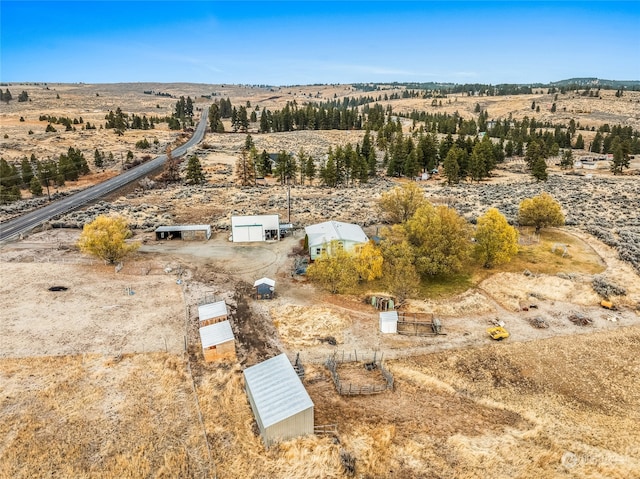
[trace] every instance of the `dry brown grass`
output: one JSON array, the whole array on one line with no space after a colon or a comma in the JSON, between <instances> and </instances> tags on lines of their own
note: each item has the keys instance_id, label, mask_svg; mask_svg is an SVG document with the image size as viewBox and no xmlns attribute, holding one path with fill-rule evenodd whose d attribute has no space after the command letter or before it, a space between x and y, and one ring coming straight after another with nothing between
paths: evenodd
<instances>
[{"instance_id":1,"label":"dry brown grass","mask_svg":"<svg viewBox=\"0 0 640 479\"><path fill-rule=\"evenodd\" d=\"M330 336L339 344L344 343L344 332L351 322L349 318L344 314L331 308L322 306L308 307L297 306L289 304L284 306L272 308L270 312L272 318L281 338L290 348L294 349L306 346L317 345L319 341Z\"/></svg>"},{"instance_id":2,"label":"dry brown grass","mask_svg":"<svg viewBox=\"0 0 640 479\"><path fill-rule=\"evenodd\" d=\"M117 359L95 356L3 360L0 364L0 416L0 478L55 477L94 478L139 477L211 477L215 469L219 477L284 478L345 478L340 455L346 453L355 458L356 477L374 478L397 477L518 477L527 478L554 477L631 478L640 471L640 432L636 427L640 417L640 360L637 354L640 330L637 326L610 332L521 343L501 343L475 349L457 350L386 362L396 381L396 389L373 397L339 397L323 366L308 365L306 386L316 406L316 424L338 424L339 439L309 437L288 441L266 450L256 433L253 416L244 392L241 370L238 366L208 366L198 369L196 386L214 466L210 466L189 377L182 359L166 354L132 355Z\"/></svg>"},{"instance_id":3,"label":"dry brown grass","mask_svg":"<svg viewBox=\"0 0 640 479\"><path fill-rule=\"evenodd\" d=\"M640 432L636 426L640 409L640 361L637 355L640 330L636 327L612 332L515 344L500 343L477 349L451 351L387 363L396 378L396 392L370 397L340 398L323 381L316 381L308 387L315 402L318 423L337 421L342 443L356 458L357 471L364 477L493 477L497 478L582 477L604 478L638 477L640 469Z\"/></svg>"},{"instance_id":4,"label":"dry brown grass","mask_svg":"<svg viewBox=\"0 0 640 479\"><path fill-rule=\"evenodd\" d=\"M0 383L3 393L0 399L0 478L55 477L59 478L186 477L203 477L210 469L203 433L199 423L192 388L181 359L167 354L127 355L118 360L97 356L73 356L30 359L8 359L0 362Z\"/></svg>"}]
</instances>

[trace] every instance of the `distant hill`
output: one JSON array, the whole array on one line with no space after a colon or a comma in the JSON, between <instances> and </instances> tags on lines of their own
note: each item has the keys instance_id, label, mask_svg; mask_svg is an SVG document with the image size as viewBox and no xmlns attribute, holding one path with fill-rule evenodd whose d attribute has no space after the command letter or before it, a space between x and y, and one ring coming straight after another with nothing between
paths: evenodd
<instances>
[{"instance_id":1,"label":"distant hill","mask_svg":"<svg viewBox=\"0 0 640 479\"><path fill-rule=\"evenodd\" d=\"M551 86L562 86L566 87L568 86L591 87L618 88L627 88L636 89L640 88L640 81L634 80L625 81L619 80L612 80L600 79L593 77L585 77L583 78L573 78L550 83Z\"/></svg>"}]
</instances>

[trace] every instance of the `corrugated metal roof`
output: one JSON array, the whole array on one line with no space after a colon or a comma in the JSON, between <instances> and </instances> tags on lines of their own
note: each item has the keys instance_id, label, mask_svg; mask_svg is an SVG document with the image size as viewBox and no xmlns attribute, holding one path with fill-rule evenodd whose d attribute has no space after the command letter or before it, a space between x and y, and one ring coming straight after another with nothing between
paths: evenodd
<instances>
[{"instance_id":1,"label":"corrugated metal roof","mask_svg":"<svg viewBox=\"0 0 640 479\"><path fill-rule=\"evenodd\" d=\"M176 225L172 226L160 226L154 231L159 232L163 232L184 231L197 231L204 230L211 231L211 225Z\"/></svg>"},{"instance_id":2,"label":"corrugated metal roof","mask_svg":"<svg viewBox=\"0 0 640 479\"><path fill-rule=\"evenodd\" d=\"M248 368L244 372L245 381L250 392L264 428L268 427L309 408L313 407L313 403L296 372L285 354L281 354L263 362Z\"/></svg>"},{"instance_id":3,"label":"corrugated metal roof","mask_svg":"<svg viewBox=\"0 0 640 479\"><path fill-rule=\"evenodd\" d=\"M353 224L334 221L330 221L305 227L305 232L308 237L310 245L327 243L333 240L346 240L355 242L366 243L368 238L360 226Z\"/></svg>"},{"instance_id":4,"label":"corrugated metal roof","mask_svg":"<svg viewBox=\"0 0 640 479\"><path fill-rule=\"evenodd\" d=\"M266 284L272 287L276 286L275 285L275 281L271 279L264 277L254 282L254 287L255 287L261 284Z\"/></svg>"},{"instance_id":5,"label":"corrugated metal roof","mask_svg":"<svg viewBox=\"0 0 640 479\"><path fill-rule=\"evenodd\" d=\"M200 321L204 321L208 319L219 317L228 314L226 303L223 301L218 301L220 302L211 303L199 306L198 307L198 313Z\"/></svg>"},{"instance_id":6,"label":"corrugated metal roof","mask_svg":"<svg viewBox=\"0 0 640 479\"><path fill-rule=\"evenodd\" d=\"M233 332L231 328L230 322L227 320L221 322L205 326L199 329L201 339L202 347L206 348L227 342L235 339Z\"/></svg>"}]
</instances>

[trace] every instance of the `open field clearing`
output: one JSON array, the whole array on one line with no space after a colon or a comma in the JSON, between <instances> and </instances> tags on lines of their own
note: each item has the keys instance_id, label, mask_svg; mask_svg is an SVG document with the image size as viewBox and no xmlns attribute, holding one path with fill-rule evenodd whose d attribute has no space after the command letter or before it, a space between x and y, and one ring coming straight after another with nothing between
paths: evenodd
<instances>
[{"instance_id":1,"label":"open field clearing","mask_svg":"<svg viewBox=\"0 0 640 479\"><path fill-rule=\"evenodd\" d=\"M162 351L178 353L184 350L184 309L181 290L174 275L167 275L157 264L152 274L146 274L150 264L141 262L137 274L115 274L113 266L42 263L13 263L2 263L2 280L1 284L3 340L0 357L44 356L91 353L116 355L124 353ZM48 291L54 286L69 288L63 291Z\"/></svg>"},{"instance_id":2,"label":"open field clearing","mask_svg":"<svg viewBox=\"0 0 640 479\"><path fill-rule=\"evenodd\" d=\"M500 343L472 349L443 352L386 362L395 379L395 390L372 396L339 397L324 367L309 364L305 384L315 404L316 424L337 424L338 438L300 438L265 450L256 432L238 368L204 366L195 373L199 402L218 477L347 478L342 465L345 457L355 459L356 477L476 477L480 474L497 478L580 477L603 478L635 478L640 470L640 438L637 426L640 408L640 364L637 353L640 329L634 328L525 343ZM125 355L119 360L93 355L52 358L5 359L0 362L0 382L3 392L0 404L2 440L0 450L0 478L40 477L199 477L212 472L189 378L182 359L161 353Z\"/></svg>"},{"instance_id":3,"label":"open field clearing","mask_svg":"<svg viewBox=\"0 0 640 479\"><path fill-rule=\"evenodd\" d=\"M617 177L604 170L564 172L549 158L549 181L534 182L518 157L501 164L487 181L446 187L440 177L418 182L430 202L449 205L471 223L493 206L515 224L520 201L546 191L560 202L568 226L545 230L538 236L521 227L520 251L511 262L488 270L475 265L445 281L423 282L419 295L401 304L402 313L441 320L443 335L419 336L380 333L379 313L365 297L386 292L382 280L354 286L348 295L330 295L291 271L303 245L302 225L331 220L359 223L371 238L385 227L377 202L383 192L410 180L378 176L366 184L326 188L319 183L285 186L269 176L262 185L238 187L233 170L247 133L231 133L230 119L223 120L227 133L209 133L193 152L200 158L207 179L203 185L140 182L85 208L61 216L19 240L0 245L0 478L275 478L288 479L479 478L640 479L640 175L640 159L634 159L627 174ZM197 109L224 98L257 111L283 108L289 100L303 103L398 92L392 87L366 94L347 85L268 87L147 83L119 85L10 85L15 97L24 87L32 101L0 105L1 156L13 162L33 153L42 160L64 154L70 146L81 149L92 168L95 148L115 156L105 167L61 188L49 187L54 198L119 173L128 149L138 157L160 154L188 133L172 131L162 121L152 130L126 130L122 136L101 127L109 110L163 117L171 114L178 96L191 96ZM532 118L557 122L579 121L587 145L601 124L640 126L640 92L626 92L621 99L602 89L600 98L561 94L555 114L549 111L554 97L544 92L506 97L451 95L435 106L430 98L408 98L379 102L400 112L458 113L464 118L476 118L476 103L489 112L489 118ZM315 424L334 432L287 441L265 449L245 391L242 370L283 352L293 361L298 353L306 372L304 384L315 405ZM123 214L142 246L117 270L81 254L75 246L82 226L100 214ZM353 355L381 357L393 378L393 390L362 396L339 396L325 360ZM363 141L363 130L295 131L261 134L254 123L249 128L258 151L297 153L301 147L321 163L330 147ZM227 303L237 359L230 363L204 363L198 328L198 305L216 300ZM230 243L230 215L279 214L281 222L295 224L294 234L278 242ZM160 224L211 224L214 236L208 241L156 241L153 232ZM359 363L340 364L341 382L386 387L383 371ZM98 129L46 133L41 114L84 118ZM593 284L596 277L625 289L627 294L611 297L616 310L602 308ZM36 200L26 199L0 207L2 222L47 201L47 194ZM264 276L275 280L275 300L256 300L252 282ZM491 341L486 329L501 320L511 336L502 342ZM147 151L136 150L135 143L145 137L153 144ZM410 120L402 119L405 134L414 130ZM542 110L531 111L533 100Z\"/></svg>"}]
</instances>

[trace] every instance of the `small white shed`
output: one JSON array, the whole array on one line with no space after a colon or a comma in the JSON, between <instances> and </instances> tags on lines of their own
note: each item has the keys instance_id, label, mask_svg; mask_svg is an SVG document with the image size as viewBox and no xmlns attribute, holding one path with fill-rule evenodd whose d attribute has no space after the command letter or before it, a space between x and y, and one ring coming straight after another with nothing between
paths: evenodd
<instances>
[{"instance_id":1,"label":"small white shed","mask_svg":"<svg viewBox=\"0 0 640 479\"><path fill-rule=\"evenodd\" d=\"M286 355L281 354L244 370L246 392L262 438L267 447L276 442L314 433L314 405L305 388Z\"/></svg>"},{"instance_id":2,"label":"small white shed","mask_svg":"<svg viewBox=\"0 0 640 479\"><path fill-rule=\"evenodd\" d=\"M272 299L274 295L275 291L275 281L269 278L264 277L254 282L254 287L256 291L256 299Z\"/></svg>"},{"instance_id":3,"label":"small white shed","mask_svg":"<svg viewBox=\"0 0 640 479\"><path fill-rule=\"evenodd\" d=\"M199 330L204 357L206 362L227 359L233 360L236 358L235 343L235 339L229 320L224 321L208 325L200 328Z\"/></svg>"},{"instance_id":4,"label":"small white shed","mask_svg":"<svg viewBox=\"0 0 640 479\"><path fill-rule=\"evenodd\" d=\"M398 313L397 311L384 311L379 313L380 333L397 333Z\"/></svg>"},{"instance_id":5,"label":"small white shed","mask_svg":"<svg viewBox=\"0 0 640 479\"><path fill-rule=\"evenodd\" d=\"M226 303L222 300L217 302L211 303L198 306L199 324L200 327L220 322L228 319L228 312Z\"/></svg>"}]
</instances>

